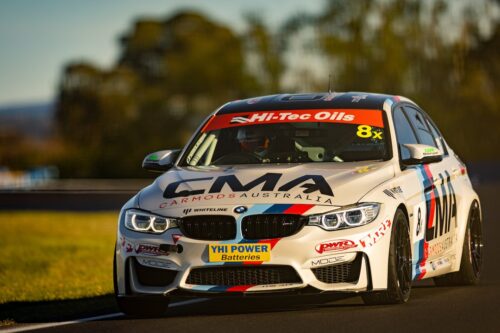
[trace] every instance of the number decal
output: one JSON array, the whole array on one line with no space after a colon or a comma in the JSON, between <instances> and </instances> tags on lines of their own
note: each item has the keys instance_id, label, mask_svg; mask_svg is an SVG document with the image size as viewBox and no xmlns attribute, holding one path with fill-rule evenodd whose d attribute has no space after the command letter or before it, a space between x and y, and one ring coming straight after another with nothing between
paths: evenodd
<instances>
[{"instance_id":1,"label":"number decal","mask_svg":"<svg viewBox=\"0 0 500 333\"><path fill-rule=\"evenodd\" d=\"M357 136L363 138L368 138L372 137L372 130L371 132L372 127L367 125L362 125L358 126Z\"/></svg>"},{"instance_id":2,"label":"number decal","mask_svg":"<svg viewBox=\"0 0 500 333\"><path fill-rule=\"evenodd\" d=\"M357 129L357 136L361 138L370 138L382 140L382 131L378 130L374 131L372 131L372 127L367 125L359 125Z\"/></svg>"}]
</instances>

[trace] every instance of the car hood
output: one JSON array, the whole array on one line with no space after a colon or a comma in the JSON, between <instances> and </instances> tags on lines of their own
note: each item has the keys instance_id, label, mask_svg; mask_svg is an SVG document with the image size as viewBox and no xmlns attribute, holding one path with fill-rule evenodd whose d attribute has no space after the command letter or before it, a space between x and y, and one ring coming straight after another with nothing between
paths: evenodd
<instances>
[{"instance_id":1,"label":"car hood","mask_svg":"<svg viewBox=\"0 0 500 333\"><path fill-rule=\"evenodd\" d=\"M332 206L341 206L355 203L370 190L379 184L386 181L394 176L394 168L391 162L375 162L324 163L289 164L283 165L250 165L215 167L175 167L157 178L154 183L142 190L139 194L139 208L169 216L180 216L182 211L187 207L216 207L231 205L276 204L302 204Z\"/></svg>"}]
</instances>

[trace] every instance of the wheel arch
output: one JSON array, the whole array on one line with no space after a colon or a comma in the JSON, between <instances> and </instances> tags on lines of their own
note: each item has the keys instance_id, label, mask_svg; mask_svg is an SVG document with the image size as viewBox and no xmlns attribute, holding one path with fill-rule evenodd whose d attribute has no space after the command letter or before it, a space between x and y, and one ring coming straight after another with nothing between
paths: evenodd
<instances>
[{"instance_id":1,"label":"wheel arch","mask_svg":"<svg viewBox=\"0 0 500 333\"><path fill-rule=\"evenodd\" d=\"M462 210L457 208L457 230L456 249L455 253L457 260L454 261L451 271L454 272L459 270L461 262L460 259L462 255L463 250L463 246L464 240L469 218L470 213L474 203L477 203L479 209L480 215L481 223L483 223L483 212L480 200L477 194L473 191L474 195L467 201L463 200L468 204L461 203Z\"/></svg>"}]
</instances>

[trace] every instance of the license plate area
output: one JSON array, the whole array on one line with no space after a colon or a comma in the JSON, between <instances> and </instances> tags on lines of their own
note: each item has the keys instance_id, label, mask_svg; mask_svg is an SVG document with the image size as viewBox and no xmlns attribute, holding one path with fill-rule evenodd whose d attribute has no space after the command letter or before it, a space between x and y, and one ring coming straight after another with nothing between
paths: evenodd
<instances>
[{"instance_id":1,"label":"license plate area","mask_svg":"<svg viewBox=\"0 0 500 333\"><path fill-rule=\"evenodd\" d=\"M241 243L237 244L208 244L209 262L268 262L271 258L271 243Z\"/></svg>"}]
</instances>

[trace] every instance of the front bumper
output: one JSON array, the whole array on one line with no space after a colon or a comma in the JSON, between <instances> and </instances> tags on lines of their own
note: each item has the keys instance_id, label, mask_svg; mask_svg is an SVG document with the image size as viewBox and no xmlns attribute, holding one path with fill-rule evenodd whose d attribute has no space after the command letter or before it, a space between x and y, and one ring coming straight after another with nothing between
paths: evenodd
<instances>
[{"instance_id":1,"label":"front bumper","mask_svg":"<svg viewBox=\"0 0 500 333\"><path fill-rule=\"evenodd\" d=\"M208 262L208 244L256 243L253 241L245 241L241 236L232 241L207 241L191 239L183 236L179 229L171 229L160 235L144 234L125 229L120 221L116 251L117 286L119 295L167 295L181 292L196 293L227 293L234 292L259 293L299 291L311 287L319 291L332 291L355 292L387 289L387 269L392 221L381 211L378 218L370 224L355 228L336 231L327 231L315 226L306 226L297 234L279 239L259 240L272 243L271 260L263 263L226 263ZM214 273L214 267L218 275L227 270L232 277L241 277L240 281L248 281L243 275L251 271L252 276L265 276L260 280L254 277L252 281L272 281L273 283L259 283L235 282L231 284L196 284L188 277L196 270L210 269ZM298 279L271 279L266 277L276 275L268 271L277 267L295 271ZM239 227L242 215L237 217L238 235L242 234Z\"/></svg>"}]
</instances>

